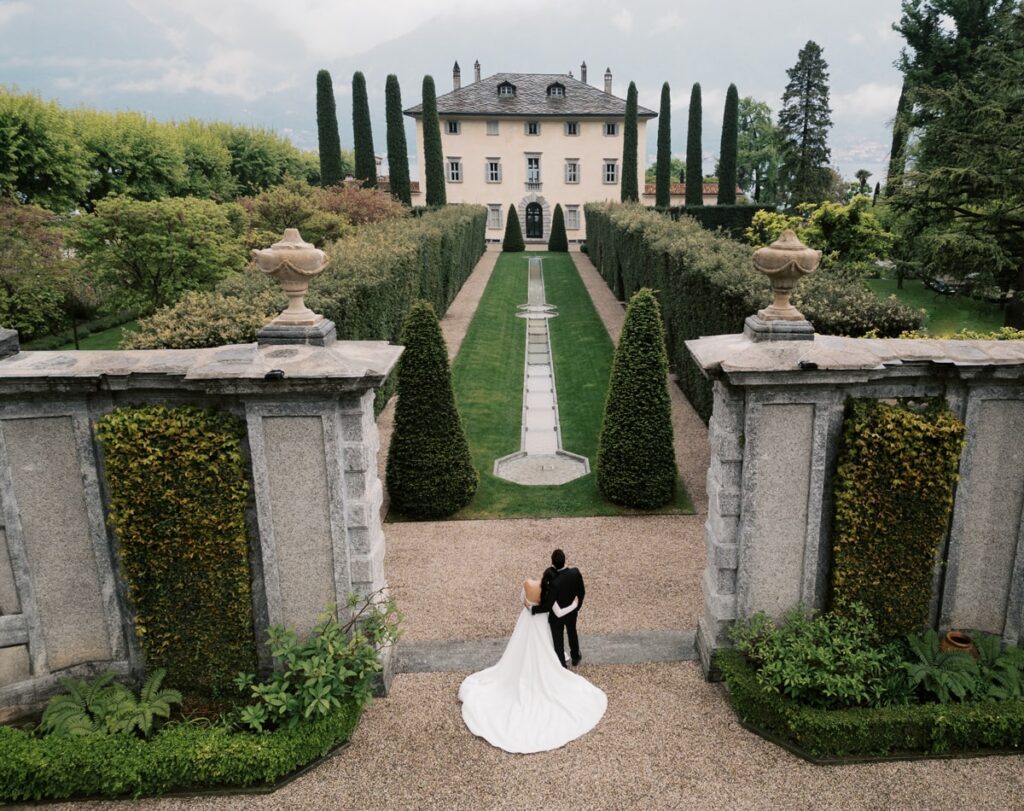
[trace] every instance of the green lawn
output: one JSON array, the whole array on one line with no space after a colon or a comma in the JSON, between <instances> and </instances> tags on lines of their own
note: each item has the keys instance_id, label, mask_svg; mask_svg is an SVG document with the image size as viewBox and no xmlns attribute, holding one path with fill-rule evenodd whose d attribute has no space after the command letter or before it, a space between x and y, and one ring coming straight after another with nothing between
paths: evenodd
<instances>
[{"instance_id":1,"label":"green lawn","mask_svg":"<svg viewBox=\"0 0 1024 811\"><path fill-rule=\"evenodd\" d=\"M642 514L605 501L598 491L594 473L561 486L525 486L498 479L492 473L495 459L520 449L521 418L526 321L515 316L517 306L527 301L527 254L505 254L500 257L455 362L453 372L456 397L476 467L480 474L480 486L473 500L456 518L530 517ZM568 254L539 254L530 252L529 256L543 256L546 300L558 307L559 315L550 322L563 445L565 449L588 457L593 467L613 352L612 343ZM676 501L657 512L692 511L692 506L680 481Z\"/></svg>"},{"instance_id":2,"label":"green lawn","mask_svg":"<svg viewBox=\"0 0 1024 811\"><path fill-rule=\"evenodd\" d=\"M936 337L945 337L962 330L986 332L998 329L1003 326L1003 313L1001 308L997 305L964 297L939 294L925 287L922 281L915 279L905 280L903 290L897 290L895 279L868 279L868 286L880 297L894 295L903 303L915 309L925 309L928 313L925 325L929 332Z\"/></svg>"}]
</instances>

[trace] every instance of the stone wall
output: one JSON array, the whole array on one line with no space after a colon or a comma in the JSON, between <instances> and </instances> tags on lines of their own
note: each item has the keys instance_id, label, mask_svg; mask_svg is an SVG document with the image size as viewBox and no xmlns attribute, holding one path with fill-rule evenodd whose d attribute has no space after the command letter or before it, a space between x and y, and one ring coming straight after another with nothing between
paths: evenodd
<instances>
[{"instance_id":1,"label":"stone wall","mask_svg":"<svg viewBox=\"0 0 1024 811\"><path fill-rule=\"evenodd\" d=\"M948 541L936 564L932 619L939 628L965 628L1000 634L1009 645L1020 642L1024 612L1024 342L854 339L816 335L813 341L752 342L741 334L691 340L687 345L699 365L714 381L714 408L709 427L712 458L707 480L709 504L705 535L707 562L703 580L705 611L698 628L697 644L706 676L714 677L713 652L729 644L727 632L734 620L762 611L776 618L799 604L822 609L827 596L833 511L831 493L846 401L851 398L941 397L968 429Z\"/></svg>"},{"instance_id":2,"label":"stone wall","mask_svg":"<svg viewBox=\"0 0 1024 811\"><path fill-rule=\"evenodd\" d=\"M383 570L384 542L379 513L382 489L377 474L378 435L373 415L373 396L395 364L402 349L380 342L336 342L326 347L240 345L212 349L120 352L23 352L0 359L0 719L16 714L52 695L61 677L90 675L109 670L123 675L140 674L143 665L124 584L117 569L116 538L107 526L101 450L92 434L96 419L119 405L145 403L215 405L245 419L255 498L252 561L257 638L263 639L268 624L285 624L307 632L326 604L344 605L350 591L369 594L386 587Z\"/></svg>"}]
</instances>

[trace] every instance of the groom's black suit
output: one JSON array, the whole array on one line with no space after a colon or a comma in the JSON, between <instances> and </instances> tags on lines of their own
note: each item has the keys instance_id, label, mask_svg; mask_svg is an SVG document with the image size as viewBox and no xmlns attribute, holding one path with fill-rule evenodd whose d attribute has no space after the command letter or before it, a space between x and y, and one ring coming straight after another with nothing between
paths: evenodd
<instances>
[{"instance_id":1,"label":"groom's black suit","mask_svg":"<svg viewBox=\"0 0 1024 811\"><path fill-rule=\"evenodd\" d=\"M549 584L542 591L540 604L532 608L532 614L548 612L554 647L560 663L564 664L564 630L568 636L570 652L573 664L581 659L576 623L579 610L582 606L585 595L584 581L578 569L565 567L559 570L549 567L542 582ZM576 598L578 601L577 609L559 618L551 609L556 602L562 608L568 607Z\"/></svg>"}]
</instances>

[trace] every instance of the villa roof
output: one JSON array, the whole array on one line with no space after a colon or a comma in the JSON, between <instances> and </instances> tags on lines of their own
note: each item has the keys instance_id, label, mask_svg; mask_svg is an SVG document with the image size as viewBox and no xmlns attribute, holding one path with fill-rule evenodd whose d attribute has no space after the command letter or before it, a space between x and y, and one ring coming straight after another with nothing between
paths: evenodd
<instances>
[{"instance_id":1,"label":"villa roof","mask_svg":"<svg viewBox=\"0 0 1024 811\"><path fill-rule=\"evenodd\" d=\"M719 188L718 182L712 181L702 183L702 195L717 195ZM673 196L685 194L685 183L679 182L674 182L670 184L670 194ZM656 195L656 184L650 183L646 183L644 189L643 195ZM736 191L738 195L743 194L743 190L738 185Z\"/></svg>"},{"instance_id":2,"label":"villa roof","mask_svg":"<svg viewBox=\"0 0 1024 811\"><path fill-rule=\"evenodd\" d=\"M442 115L473 115L495 117L625 117L626 100L564 74L538 74L498 73L437 97L438 113ZM498 85L506 82L516 86L514 95L498 96ZM638 105L638 118L651 119L658 115L653 111ZM414 117L422 116L422 103L405 109L405 114ZM564 95L549 95L548 88L555 83L564 86Z\"/></svg>"}]
</instances>

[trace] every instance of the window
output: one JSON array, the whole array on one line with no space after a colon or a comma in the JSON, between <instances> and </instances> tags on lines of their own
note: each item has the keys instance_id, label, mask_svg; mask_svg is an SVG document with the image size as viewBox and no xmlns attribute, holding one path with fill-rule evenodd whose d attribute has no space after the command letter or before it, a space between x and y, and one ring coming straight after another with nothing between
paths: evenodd
<instances>
[{"instance_id":1,"label":"window","mask_svg":"<svg viewBox=\"0 0 1024 811\"><path fill-rule=\"evenodd\" d=\"M565 182L568 184L574 184L579 183L579 163L578 159L567 159L565 165Z\"/></svg>"},{"instance_id":2,"label":"window","mask_svg":"<svg viewBox=\"0 0 1024 811\"><path fill-rule=\"evenodd\" d=\"M527 183L541 183L540 165L540 156L527 156Z\"/></svg>"},{"instance_id":3,"label":"window","mask_svg":"<svg viewBox=\"0 0 1024 811\"><path fill-rule=\"evenodd\" d=\"M487 228L493 230L497 230L502 228L502 204L488 204L488 215Z\"/></svg>"},{"instance_id":4,"label":"window","mask_svg":"<svg viewBox=\"0 0 1024 811\"><path fill-rule=\"evenodd\" d=\"M497 136L499 133L499 122L496 120L488 120L486 123L486 134L489 136Z\"/></svg>"},{"instance_id":5,"label":"window","mask_svg":"<svg viewBox=\"0 0 1024 811\"><path fill-rule=\"evenodd\" d=\"M527 135L540 135L540 122L536 121L527 121L525 127Z\"/></svg>"},{"instance_id":6,"label":"window","mask_svg":"<svg viewBox=\"0 0 1024 811\"><path fill-rule=\"evenodd\" d=\"M618 182L618 172L617 161L613 159L605 159L603 171L603 182L606 184L614 184Z\"/></svg>"},{"instance_id":7,"label":"window","mask_svg":"<svg viewBox=\"0 0 1024 811\"><path fill-rule=\"evenodd\" d=\"M575 121L566 121L565 124L565 134L568 136L579 136L579 122Z\"/></svg>"},{"instance_id":8,"label":"window","mask_svg":"<svg viewBox=\"0 0 1024 811\"><path fill-rule=\"evenodd\" d=\"M461 129L460 125L460 121L456 120L447 120L447 134L460 134Z\"/></svg>"},{"instance_id":9,"label":"window","mask_svg":"<svg viewBox=\"0 0 1024 811\"><path fill-rule=\"evenodd\" d=\"M462 172L461 159L457 158L448 158L448 181L454 183L462 182Z\"/></svg>"},{"instance_id":10,"label":"window","mask_svg":"<svg viewBox=\"0 0 1024 811\"><path fill-rule=\"evenodd\" d=\"M618 126L617 122L605 122L604 127L604 134L607 136L617 136L618 130Z\"/></svg>"},{"instance_id":11,"label":"window","mask_svg":"<svg viewBox=\"0 0 1024 811\"><path fill-rule=\"evenodd\" d=\"M487 183L500 183L502 179L501 164L499 158L487 158L485 168L485 175Z\"/></svg>"},{"instance_id":12,"label":"window","mask_svg":"<svg viewBox=\"0 0 1024 811\"><path fill-rule=\"evenodd\" d=\"M514 97L516 94L516 86L509 82L505 81L498 85L497 90L498 97Z\"/></svg>"},{"instance_id":13,"label":"window","mask_svg":"<svg viewBox=\"0 0 1024 811\"><path fill-rule=\"evenodd\" d=\"M577 205L567 205L565 211L565 226L567 230L579 230L580 226L580 207Z\"/></svg>"},{"instance_id":14,"label":"window","mask_svg":"<svg viewBox=\"0 0 1024 811\"><path fill-rule=\"evenodd\" d=\"M547 95L551 97L565 97L565 86L559 82L555 82L548 86L547 91Z\"/></svg>"}]
</instances>

